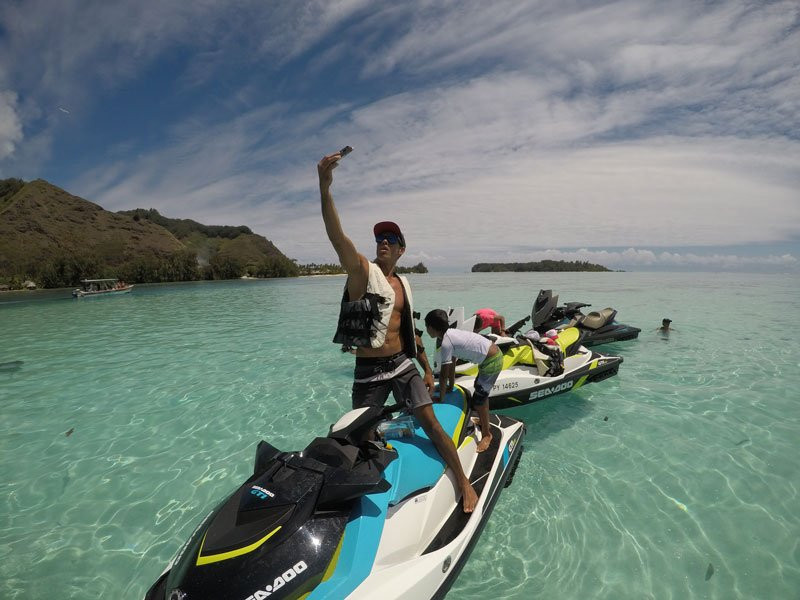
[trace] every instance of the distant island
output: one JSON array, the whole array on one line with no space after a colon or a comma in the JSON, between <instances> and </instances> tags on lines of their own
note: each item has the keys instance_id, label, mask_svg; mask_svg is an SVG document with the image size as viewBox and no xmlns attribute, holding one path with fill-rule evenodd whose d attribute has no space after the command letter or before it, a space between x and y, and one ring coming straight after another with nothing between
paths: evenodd
<instances>
[{"instance_id":1,"label":"distant island","mask_svg":"<svg viewBox=\"0 0 800 600\"><path fill-rule=\"evenodd\" d=\"M406 267L398 266L395 269L397 273L402 274L414 273L421 274L428 273L428 270L425 265L421 262L415 265L410 267Z\"/></svg>"},{"instance_id":2,"label":"distant island","mask_svg":"<svg viewBox=\"0 0 800 600\"><path fill-rule=\"evenodd\" d=\"M610 272L613 271L601 265L590 263L586 261L574 261L544 260L542 261L519 263L479 263L472 266L471 272Z\"/></svg>"},{"instance_id":3,"label":"distant island","mask_svg":"<svg viewBox=\"0 0 800 600\"><path fill-rule=\"evenodd\" d=\"M300 275L329 275L344 274L345 270L338 264L324 263L326 264L309 263L311 264L298 265ZM417 273L428 273L428 268L421 262L413 266L407 267L397 266L395 270L398 274Z\"/></svg>"}]
</instances>

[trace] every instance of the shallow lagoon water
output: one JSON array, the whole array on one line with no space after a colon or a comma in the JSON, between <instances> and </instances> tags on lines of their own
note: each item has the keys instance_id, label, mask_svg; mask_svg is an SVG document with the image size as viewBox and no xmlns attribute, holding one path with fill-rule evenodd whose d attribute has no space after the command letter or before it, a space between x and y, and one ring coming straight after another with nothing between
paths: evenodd
<instances>
[{"instance_id":1,"label":"shallow lagoon water","mask_svg":"<svg viewBox=\"0 0 800 600\"><path fill-rule=\"evenodd\" d=\"M449 596L460 598L609 598L797 598L800 587L800 336L800 281L791 275L606 273L412 275L416 310L465 305L469 311L489 305L505 313L509 322L528 314L539 287L553 288L563 299L616 307L621 321L643 327L639 340L597 347L599 351L626 357L617 377L506 413L526 421L525 451L512 486L503 492L479 542ZM247 477L259 438L285 450L299 449L315 435L322 435L348 406L353 358L331 343L343 277L138 286L130 296L74 300L51 293L0 296L0 363L23 361L0 372L0 598L140 598L210 507ZM655 330L666 315L677 330L666 339Z\"/></svg>"}]
</instances>

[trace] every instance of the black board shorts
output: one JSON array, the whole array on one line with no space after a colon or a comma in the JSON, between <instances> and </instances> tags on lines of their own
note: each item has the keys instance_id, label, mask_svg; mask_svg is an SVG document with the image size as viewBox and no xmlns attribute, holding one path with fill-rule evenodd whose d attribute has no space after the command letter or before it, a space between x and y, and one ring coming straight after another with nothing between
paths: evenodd
<instances>
[{"instance_id":1,"label":"black board shorts","mask_svg":"<svg viewBox=\"0 0 800 600\"><path fill-rule=\"evenodd\" d=\"M383 407L391 390L396 401L404 404L407 411L412 412L416 409L433 402L416 366L403 351L392 356L375 358L356 358L354 373L354 382L352 390L352 409L370 406Z\"/></svg>"}]
</instances>

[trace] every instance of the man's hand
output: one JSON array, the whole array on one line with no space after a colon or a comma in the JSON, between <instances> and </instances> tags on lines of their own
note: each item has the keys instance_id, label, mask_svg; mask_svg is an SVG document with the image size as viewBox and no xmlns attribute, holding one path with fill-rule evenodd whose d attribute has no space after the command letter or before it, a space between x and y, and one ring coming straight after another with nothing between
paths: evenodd
<instances>
[{"instance_id":1,"label":"man's hand","mask_svg":"<svg viewBox=\"0 0 800 600\"><path fill-rule=\"evenodd\" d=\"M423 379L425 385L432 398L434 393L435 388L435 384L433 374L430 370L426 370Z\"/></svg>"},{"instance_id":2,"label":"man's hand","mask_svg":"<svg viewBox=\"0 0 800 600\"><path fill-rule=\"evenodd\" d=\"M341 263L348 275L348 289L352 298L360 297L366 289L368 274L368 260L357 251L352 241L345 234L335 207L330 189L333 180L332 171L338 164L337 160L341 159L341 152L336 152L322 158L318 164L318 171L320 187L320 193L321 211L327 235Z\"/></svg>"},{"instance_id":3,"label":"man's hand","mask_svg":"<svg viewBox=\"0 0 800 600\"><path fill-rule=\"evenodd\" d=\"M324 157L318 164L318 172L320 187L321 190L327 191L333 181L332 170L338 166L338 161L341 157L341 153L337 152L335 153Z\"/></svg>"}]
</instances>

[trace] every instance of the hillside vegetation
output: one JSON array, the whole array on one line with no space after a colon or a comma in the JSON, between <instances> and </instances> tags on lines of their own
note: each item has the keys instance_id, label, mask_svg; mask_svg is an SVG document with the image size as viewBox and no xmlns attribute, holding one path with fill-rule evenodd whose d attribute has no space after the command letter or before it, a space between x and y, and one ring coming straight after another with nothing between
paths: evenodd
<instances>
[{"instance_id":1,"label":"hillside vegetation","mask_svg":"<svg viewBox=\"0 0 800 600\"><path fill-rule=\"evenodd\" d=\"M298 265L301 275L324 275L345 274L344 268L339 263L310 263L308 264L302 264ZM428 270L422 262L410 267L396 266L396 273L400 274L417 273L428 273Z\"/></svg>"},{"instance_id":2,"label":"hillside vegetation","mask_svg":"<svg viewBox=\"0 0 800 600\"><path fill-rule=\"evenodd\" d=\"M19 287L24 280L31 279L42 287L63 287L77 285L82 278L118 277L132 283L232 278L247 275L261 277L290 276L299 274L297 266L264 237L254 234L248 227L209 226L185 219L170 219L153 210L139 209L114 213L42 180L27 182L17 179L0 180L0 282Z\"/></svg>"},{"instance_id":3,"label":"hillside vegetation","mask_svg":"<svg viewBox=\"0 0 800 600\"><path fill-rule=\"evenodd\" d=\"M226 279L246 275L254 277L277 277L296 276L300 273L297 265L289 259L270 241L262 236L255 234L246 226L209 226L187 219L173 219L165 217L154 209L137 209L130 211L122 211L118 214L129 216L136 222L147 221L159 225L177 237L188 251L194 253L201 268L206 271L211 270L214 276L205 278Z\"/></svg>"}]
</instances>

